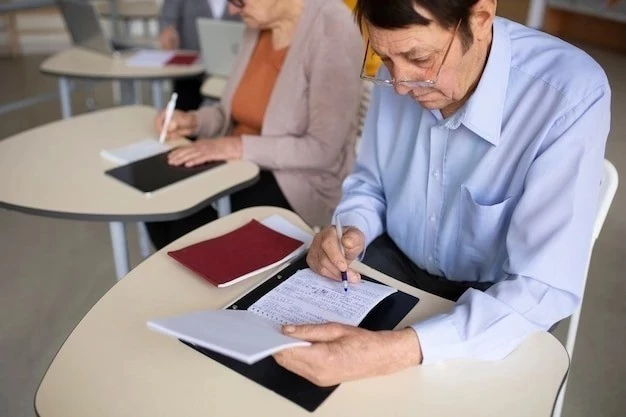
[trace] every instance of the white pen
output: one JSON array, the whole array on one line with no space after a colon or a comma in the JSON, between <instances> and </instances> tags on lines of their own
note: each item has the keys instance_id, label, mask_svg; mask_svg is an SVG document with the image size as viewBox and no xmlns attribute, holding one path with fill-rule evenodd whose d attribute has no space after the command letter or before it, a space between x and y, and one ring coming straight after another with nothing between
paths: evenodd
<instances>
[{"instance_id":1,"label":"white pen","mask_svg":"<svg viewBox=\"0 0 626 417\"><path fill-rule=\"evenodd\" d=\"M341 253L344 257L345 259L345 252L342 243L343 230L338 217L337 215L335 218L335 226ZM341 278L343 285L344 289L344 293L348 291L348 286L347 271L341 271Z\"/></svg>"},{"instance_id":2,"label":"white pen","mask_svg":"<svg viewBox=\"0 0 626 417\"><path fill-rule=\"evenodd\" d=\"M164 143L167 134L167 130L175 109L177 98L177 93L173 93L170 100L167 104L165 114L165 118L159 139L159 143Z\"/></svg>"}]
</instances>

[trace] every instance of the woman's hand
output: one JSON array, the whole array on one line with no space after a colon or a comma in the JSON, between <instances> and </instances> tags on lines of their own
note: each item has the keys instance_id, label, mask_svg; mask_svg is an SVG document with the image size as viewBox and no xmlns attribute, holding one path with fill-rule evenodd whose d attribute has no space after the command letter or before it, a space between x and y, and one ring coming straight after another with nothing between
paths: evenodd
<instances>
[{"instance_id":1,"label":"woman's hand","mask_svg":"<svg viewBox=\"0 0 626 417\"><path fill-rule=\"evenodd\" d=\"M178 138L193 136L197 130L198 124L197 117L194 112L184 112L179 110L175 110L168 126L166 135L167 139ZM156 116L155 125L158 134L160 134L165 121L165 109Z\"/></svg>"},{"instance_id":2,"label":"woman's hand","mask_svg":"<svg viewBox=\"0 0 626 417\"><path fill-rule=\"evenodd\" d=\"M178 148L174 150L169 154L168 159L169 165L191 167L196 166L213 161L234 160L242 158L243 149L241 137L225 137L214 139L199 139L190 145Z\"/></svg>"},{"instance_id":3,"label":"woman's hand","mask_svg":"<svg viewBox=\"0 0 626 417\"><path fill-rule=\"evenodd\" d=\"M178 49L180 44L179 35L175 28L172 26L168 26L159 34L158 39L161 49L168 50L173 50Z\"/></svg>"}]
</instances>

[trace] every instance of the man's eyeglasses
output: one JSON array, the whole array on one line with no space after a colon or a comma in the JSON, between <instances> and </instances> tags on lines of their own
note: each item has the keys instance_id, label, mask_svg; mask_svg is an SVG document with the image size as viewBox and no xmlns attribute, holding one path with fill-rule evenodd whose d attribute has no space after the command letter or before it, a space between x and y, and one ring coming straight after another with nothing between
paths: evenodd
<instances>
[{"instance_id":1,"label":"man's eyeglasses","mask_svg":"<svg viewBox=\"0 0 626 417\"><path fill-rule=\"evenodd\" d=\"M245 1L243 0L229 0L227 1L236 7L237 7L241 8L245 6Z\"/></svg>"},{"instance_id":2,"label":"man's eyeglasses","mask_svg":"<svg viewBox=\"0 0 626 417\"><path fill-rule=\"evenodd\" d=\"M369 81L377 85L390 87L399 86L403 86L412 89L421 87L424 88L433 88L436 84L457 33L461 24L459 20L452 37L446 49L441 63L439 69L438 69L434 78L419 81L415 80L406 80L382 79L374 76L370 76L365 73L366 69L366 63L370 55L370 50L369 39L367 43L366 54L363 61L360 78L364 80Z\"/></svg>"}]
</instances>

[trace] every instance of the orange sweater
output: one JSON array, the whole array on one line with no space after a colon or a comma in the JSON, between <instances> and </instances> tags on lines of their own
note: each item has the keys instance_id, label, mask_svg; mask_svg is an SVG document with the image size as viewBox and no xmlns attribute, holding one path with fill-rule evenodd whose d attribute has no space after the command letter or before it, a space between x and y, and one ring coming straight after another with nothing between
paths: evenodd
<instances>
[{"instance_id":1,"label":"orange sweater","mask_svg":"<svg viewBox=\"0 0 626 417\"><path fill-rule=\"evenodd\" d=\"M273 50L271 31L263 31L259 36L258 42L243 76L233 97L232 106L232 116L235 126L233 132L234 136L249 135L260 135L261 133L266 110L275 84L287 53L288 48Z\"/></svg>"}]
</instances>

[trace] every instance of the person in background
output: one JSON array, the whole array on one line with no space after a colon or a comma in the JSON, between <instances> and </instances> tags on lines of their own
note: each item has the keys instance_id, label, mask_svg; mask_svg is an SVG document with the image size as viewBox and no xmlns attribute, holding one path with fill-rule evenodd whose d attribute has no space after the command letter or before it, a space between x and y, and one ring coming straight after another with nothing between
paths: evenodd
<instances>
[{"instance_id":1,"label":"person in background","mask_svg":"<svg viewBox=\"0 0 626 417\"><path fill-rule=\"evenodd\" d=\"M361 277L348 266L354 258L403 282L457 302L451 310L398 330L377 332L335 323L284 327L285 334L312 342L311 346L284 350L274 356L278 362L289 370L320 385L332 385L352 380L395 372L408 367L456 359L499 360L513 352L531 333L545 331L571 314L580 305L603 175L604 155L611 117L611 91L605 72L589 55L557 38L496 16L496 0L357 0L356 15L369 30L369 52L381 57L384 67L374 76L360 75L375 84L355 171L344 181L343 196L334 214L344 227L341 243L333 226L325 227L314 239L306 260L313 271L339 281L341 272L347 272L349 280L356 284Z\"/></svg>"},{"instance_id":2,"label":"person in background","mask_svg":"<svg viewBox=\"0 0 626 417\"><path fill-rule=\"evenodd\" d=\"M362 63L364 47L360 33L348 9L338 0L232 0L229 6L230 12L239 14L247 26L235 65L220 103L190 112L176 111L167 128L168 137L198 136L193 144L176 149L169 154L169 163L178 166L193 166L211 161L246 159L259 165L261 169L259 182L230 196L233 211L252 206L271 205L293 210L312 226L328 224L341 194L341 183L353 167L362 82L357 75ZM216 211L210 207L179 221L147 224L154 245L159 248L217 217ZM157 131L163 129L164 117L162 112L156 119Z\"/></svg>"},{"instance_id":3,"label":"person in background","mask_svg":"<svg viewBox=\"0 0 626 417\"><path fill-rule=\"evenodd\" d=\"M239 20L239 16L227 14L227 0L164 0L159 21L159 35L158 39L161 49L168 50L181 49L199 51L200 49L196 23L196 18L203 17L224 20ZM173 84L174 91L178 93L177 108L185 111L198 109L203 101L203 97L199 91L206 76L202 75L197 77L175 80Z\"/></svg>"}]
</instances>

